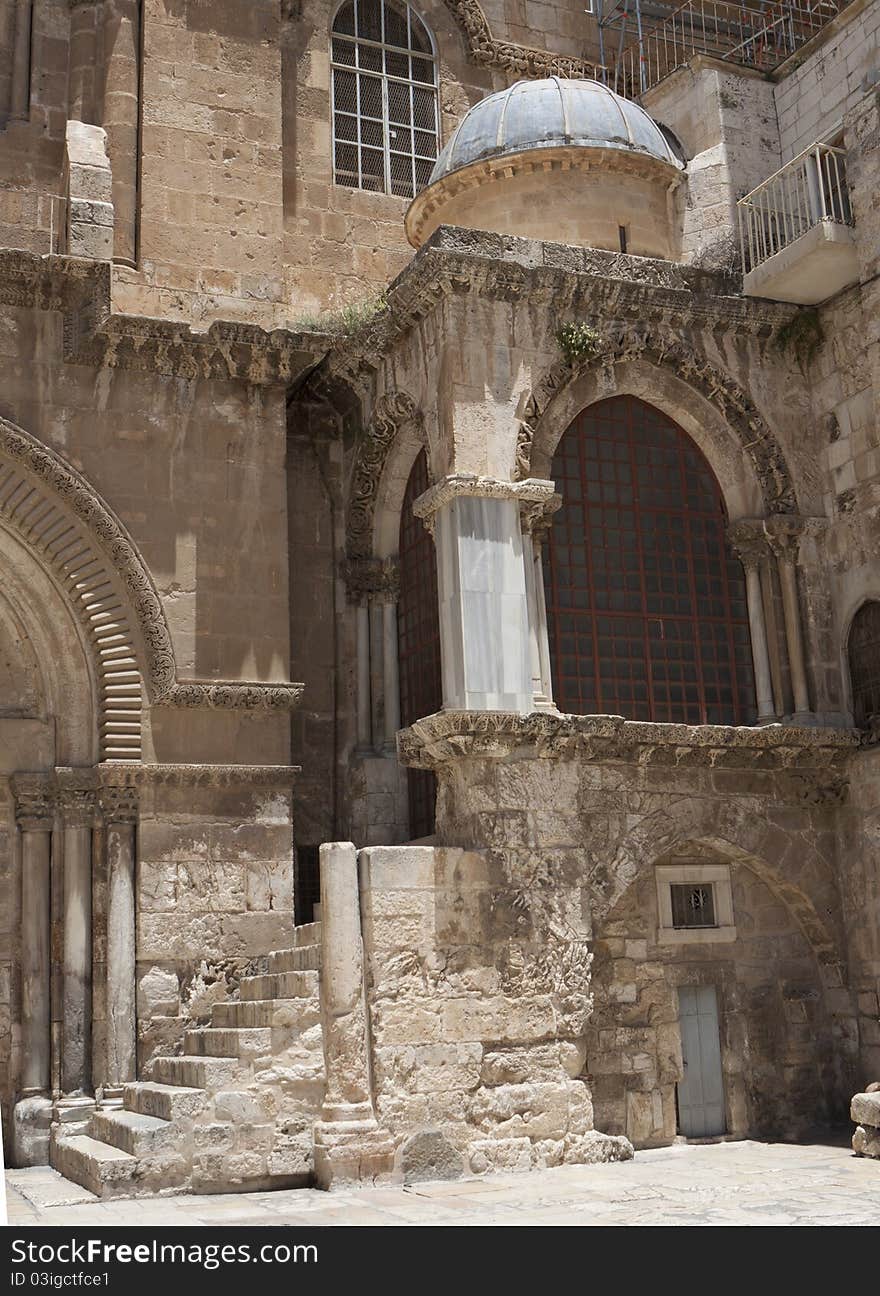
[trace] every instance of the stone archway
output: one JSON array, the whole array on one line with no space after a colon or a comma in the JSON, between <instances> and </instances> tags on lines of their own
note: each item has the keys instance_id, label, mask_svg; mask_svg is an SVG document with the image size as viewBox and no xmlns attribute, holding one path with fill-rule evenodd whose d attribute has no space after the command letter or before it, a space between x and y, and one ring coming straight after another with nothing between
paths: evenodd
<instances>
[{"instance_id":1,"label":"stone archway","mask_svg":"<svg viewBox=\"0 0 880 1296\"><path fill-rule=\"evenodd\" d=\"M845 1115L850 1083L833 1022L840 1009L840 973L835 941L804 889L760 857L710 834L670 841L644 866L612 889L595 921L592 984L595 1006L588 1032L588 1068L592 1074L596 1127L608 1133L626 1133L638 1147L669 1143L676 1134L676 1087L683 1077L678 1001L679 987L712 987L717 997L728 1134L793 1139ZM731 888L733 930L716 942L708 932L684 943L673 943L661 924L662 877L685 876L694 865L727 872Z\"/></svg>"}]
</instances>

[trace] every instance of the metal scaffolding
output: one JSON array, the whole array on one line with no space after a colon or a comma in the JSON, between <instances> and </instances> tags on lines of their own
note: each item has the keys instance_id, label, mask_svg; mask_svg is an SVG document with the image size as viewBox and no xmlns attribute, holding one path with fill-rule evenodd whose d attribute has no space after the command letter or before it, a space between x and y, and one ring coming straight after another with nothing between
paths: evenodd
<instances>
[{"instance_id":1,"label":"metal scaffolding","mask_svg":"<svg viewBox=\"0 0 880 1296\"><path fill-rule=\"evenodd\" d=\"M607 80L617 92L632 97L638 96L699 53L766 71L772 70L807 42L831 21L850 0L689 0L678 6L658 0L594 0L594 11L598 27L599 60Z\"/></svg>"}]
</instances>

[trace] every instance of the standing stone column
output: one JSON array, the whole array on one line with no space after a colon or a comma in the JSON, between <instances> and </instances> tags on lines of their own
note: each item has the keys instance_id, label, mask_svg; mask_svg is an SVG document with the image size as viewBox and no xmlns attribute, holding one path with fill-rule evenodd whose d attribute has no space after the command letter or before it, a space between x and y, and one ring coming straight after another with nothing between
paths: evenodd
<instances>
[{"instance_id":1,"label":"standing stone column","mask_svg":"<svg viewBox=\"0 0 880 1296\"><path fill-rule=\"evenodd\" d=\"M364 964L356 849L351 842L325 843L320 849L321 907L321 994L326 1090L320 1118L315 1127L315 1175L320 1186L327 1188L333 1183L388 1176L393 1163L393 1140L377 1126L372 1103L367 1012L364 993Z\"/></svg>"},{"instance_id":2,"label":"standing stone column","mask_svg":"<svg viewBox=\"0 0 880 1296\"><path fill-rule=\"evenodd\" d=\"M63 882L63 961L61 1087L64 1096L79 1096L85 1093L91 1083L92 963L92 827L96 810L94 776L92 771L64 769L57 771L62 822Z\"/></svg>"},{"instance_id":3,"label":"standing stone column","mask_svg":"<svg viewBox=\"0 0 880 1296\"><path fill-rule=\"evenodd\" d=\"M781 592L794 707L793 720L798 723L808 723L812 721L805 664L797 578L797 564L799 545L804 523L799 518L780 515L768 519L765 525L777 560Z\"/></svg>"},{"instance_id":4,"label":"standing stone column","mask_svg":"<svg viewBox=\"0 0 880 1296\"><path fill-rule=\"evenodd\" d=\"M10 116L26 120L29 116L30 106L29 102L30 90L32 53L31 48L32 10L33 0L16 0L13 61L10 92Z\"/></svg>"},{"instance_id":5,"label":"standing stone column","mask_svg":"<svg viewBox=\"0 0 880 1296\"><path fill-rule=\"evenodd\" d=\"M134 265L138 254L137 244L139 149L140 41L138 0L103 0L103 21L104 77L102 123L106 131L111 165L114 218L114 259Z\"/></svg>"},{"instance_id":6,"label":"standing stone column","mask_svg":"<svg viewBox=\"0 0 880 1296\"><path fill-rule=\"evenodd\" d=\"M49 1128L51 1116L51 996L50 919L51 852L54 813L52 776L43 774L16 774L11 781L21 845L21 1040L22 1062L20 1083L21 1099L16 1105L13 1117L14 1159L18 1166L44 1164L48 1161Z\"/></svg>"},{"instance_id":7,"label":"standing stone column","mask_svg":"<svg viewBox=\"0 0 880 1296\"><path fill-rule=\"evenodd\" d=\"M551 516L561 505L562 497L555 493L547 502L521 505L523 536L523 557L528 609L533 698L534 706L539 709L554 709L549 649L549 640L541 552L543 536Z\"/></svg>"},{"instance_id":8,"label":"standing stone column","mask_svg":"<svg viewBox=\"0 0 880 1296\"><path fill-rule=\"evenodd\" d=\"M105 1092L112 1096L127 1082L136 1078L136 949L135 926L135 830L138 806L136 788L123 786L111 786L102 788L100 799L105 824L108 894L107 905L106 1002L106 1077Z\"/></svg>"},{"instance_id":9,"label":"standing stone column","mask_svg":"<svg viewBox=\"0 0 880 1296\"><path fill-rule=\"evenodd\" d=\"M743 519L730 529L729 538L734 549L743 565L746 578L746 591L757 705L757 720L760 725L776 721L760 573L761 565L767 556L768 547L762 524Z\"/></svg>"},{"instance_id":10,"label":"standing stone column","mask_svg":"<svg viewBox=\"0 0 880 1296\"><path fill-rule=\"evenodd\" d=\"M519 507L522 502L544 503L554 495L551 481L508 482L466 474L452 475L423 494L413 505L414 514L422 518L433 533L437 549L444 709L450 710L531 712L534 706L528 598Z\"/></svg>"}]
</instances>

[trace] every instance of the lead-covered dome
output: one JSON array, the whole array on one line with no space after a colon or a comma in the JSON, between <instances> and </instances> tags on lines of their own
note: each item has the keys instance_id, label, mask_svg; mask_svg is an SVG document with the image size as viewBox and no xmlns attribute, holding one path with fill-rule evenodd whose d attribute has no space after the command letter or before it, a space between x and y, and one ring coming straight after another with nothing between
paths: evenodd
<instances>
[{"instance_id":1,"label":"lead-covered dome","mask_svg":"<svg viewBox=\"0 0 880 1296\"><path fill-rule=\"evenodd\" d=\"M682 165L660 127L639 105L623 98L598 81L552 78L522 81L477 103L468 111L439 156L427 187L415 197L406 215L406 233L412 245L419 248L441 224L646 256L669 258L676 253L667 194L682 174Z\"/></svg>"},{"instance_id":2,"label":"lead-covered dome","mask_svg":"<svg viewBox=\"0 0 880 1296\"><path fill-rule=\"evenodd\" d=\"M658 125L638 104L620 97L601 82L552 77L535 81L521 81L476 103L468 112L441 153L431 175L430 184L472 163L535 149L558 146L621 149L645 154L678 167L679 163Z\"/></svg>"}]
</instances>

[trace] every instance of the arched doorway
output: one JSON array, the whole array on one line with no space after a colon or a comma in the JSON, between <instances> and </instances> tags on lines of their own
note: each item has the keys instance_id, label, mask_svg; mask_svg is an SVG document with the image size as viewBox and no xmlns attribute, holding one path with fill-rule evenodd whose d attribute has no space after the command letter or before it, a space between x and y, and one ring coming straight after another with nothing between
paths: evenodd
<instances>
[{"instance_id":1,"label":"arched doorway","mask_svg":"<svg viewBox=\"0 0 880 1296\"><path fill-rule=\"evenodd\" d=\"M401 513L399 537L400 591L398 610L398 635L401 723L404 727L442 707L442 690L436 553L433 540L421 521L412 514L412 503L430 487L426 452L422 449L417 455L408 479ZM436 780L432 771L409 769L408 774L410 833L413 839L431 835L434 830Z\"/></svg>"},{"instance_id":2,"label":"arched doorway","mask_svg":"<svg viewBox=\"0 0 880 1296\"><path fill-rule=\"evenodd\" d=\"M743 724L755 720L755 701L744 573L726 542L727 515L720 487L705 457L690 437L662 411L633 396L617 396L589 406L577 416L557 446L550 472L563 496L563 507L556 513L543 555L555 702L562 712L620 714L629 719L698 724Z\"/></svg>"},{"instance_id":3,"label":"arched doorway","mask_svg":"<svg viewBox=\"0 0 880 1296\"><path fill-rule=\"evenodd\" d=\"M850 628L847 646L854 723L861 728L874 728L880 721L880 601L872 600L864 603L857 611Z\"/></svg>"}]
</instances>

